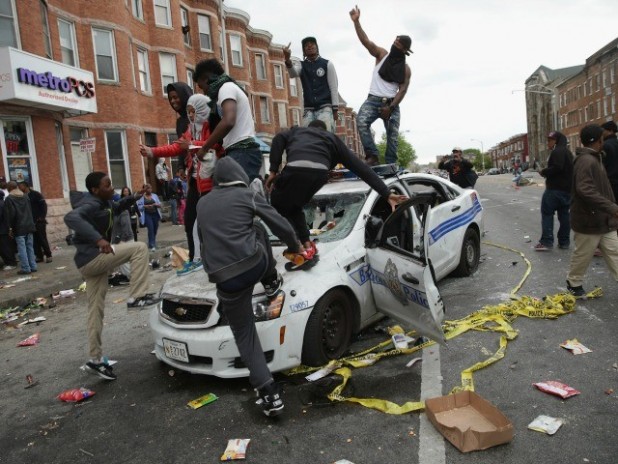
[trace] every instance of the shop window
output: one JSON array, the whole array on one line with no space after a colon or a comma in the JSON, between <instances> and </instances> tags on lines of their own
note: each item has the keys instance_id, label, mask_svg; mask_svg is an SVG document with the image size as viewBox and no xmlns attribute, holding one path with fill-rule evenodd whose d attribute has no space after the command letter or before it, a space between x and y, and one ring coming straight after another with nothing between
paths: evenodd
<instances>
[{"instance_id":1,"label":"shop window","mask_svg":"<svg viewBox=\"0 0 618 464\"><path fill-rule=\"evenodd\" d=\"M260 104L260 108L261 122L265 123L269 123L270 121L270 114L269 109L268 98L266 97L260 96L259 99Z\"/></svg>"},{"instance_id":2,"label":"shop window","mask_svg":"<svg viewBox=\"0 0 618 464\"><path fill-rule=\"evenodd\" d=\"M167 96L167 85L172 83L177 82L176 57L175 55L167 53L160 53L159 55L160 61L161 79L163 90L163 94Z\"/></svg>"},{"instance_id":3,"label":"shop window","mask_svg":"<svg viewBox=\"0 0 618 464\"><path fill-rule=\"evenodd\" d=\"M142 21L144 20L143 8L142 4L142 0L131 0L132 11L134 17Z\"/></svg>"},{"instance_id":4,"label":"shop window","mask_svg":"<svg viewBox=\"0 0 618 464\"><path fill-rule=\"evenodd\" d=\"M9 47L21 48L19 39L18 30L16 19L14 0L4 0L0 2L0 47L11 46Z\"/></svg>"},{"instance_id":5,"label":"shop window","mask_svg":"<svg viewBox=\"0 0 618 464\"><path fill-rule=\"evenodd\" d=\"M58 25L60 41L61 59L63 63L75 67L79 67L79 61L78 57L74 23L58 18Z\"/></svg>"},{"instance_id":6,"label":"shop window","mask_svg":"<svg viewBox=\"0 0 618 464\"><path fill-rule=\"evenodd\" d=\"M107 157L109 164L109 173L115 190L119 190L125 186L130 186L129 180L127 174L126 146L125 131L105 131L105 136Z\"/></svg>"},{"instance_id":7,"label":"shop window","mask_svg":"<svg viewBox=\"0 0 618 464\"><path fill-rule=\"evenodd\" d=\"M38 179L36 176L36 161L31 151L29 140L29 120L22 118L2 118L2 136L4 145L6 148L6 165L7 179L19 182L24 181L38 190Z\"/></svg>"},{"instance_id":8,"label":"shop window","mask_svg":"<svg viewBox=\"0 0 618 464\"><path fill-rule=\"evenodd\" d=\"M241 43L241 37L237 35L230 35L230 41L232 60L232 64L235 66L243 66L242 54Z\"/></svg>"},{"instance_id":9,"label":"shop window","mask_svg":"<svg viewBox=\"0 0 618 464\"><path fill-rule=\"evenodd\" d=\"M210 23L210 17L203 15L198 15L198 24L200 45L200 49L207 51L212 51L212 43Z\"/></svg>"},{"instance_id":10,"label":"shop window","mask_svg":"<svg viewBox=\"0 0 618 464\"><path fill-rule=\"evenodd\" d=\"M161 26L171 27L172 26L170 6L170 0L154 0L155 21L156 25Z\"/></svg>"},{"instance_id":11,"label":"shop window","mask_svg":"<svg viewBox=\"0 0 618 464\"><path fill-rule=\"evenodd\" d=\"M227 58L226 59L226 54L224 50L224 43L223 34L221 30L220 29L219 34L220 54L221 60L224 64L225 63Z\"/></svg>"},{"instance_id":12,"label":"shop window","mask_svg":"<svg viewBox=\"0 0 618 464\"><path fill-rule=\"evenodd\" d=\"M282 66L278 64L275 64L274 67L275 83L275 87L280 89L284 88L283 79L283 73Z\"/></svg>"},{"instance_id":13,"label":"shop window","mask_svg":"<svg viewBox=\"0 0 618 464\"><path fill-rule=\"evenodd\" d=\"M51 44L48 16L47 6L45 2L40 1L40 7L42 27L44 46L45 46L46 58L53 59L52 47Z\"/></svg>"},{"instance_id":14,"label":"shop window","mask_svg":"<svg viewBox=\"0 0 618 464\"><path fill-rule=\"evenodd\" d=\"M189 21L189 16L188 12L185 8L181 8L181 23L182 27L183 39L185 45L191 47L191 41Z\"/></svg>"},{"instance_id":15,"label":"shop window","mask_svg":"<svg viewBox=\"0 0 618 464\"><path fill-rule=\"evenodd\" d=\"M113 81L117 81L117 68L115 48L114 39L112 31L93 28L92 31L93 34L94 50L96 58L96 64L97 78L100 80Z\"/></svg>"},{"instance_id":16,"label":"shop window","mask_svg":"<svg viewBox=\"0 0 618 464\"><path fill-rule=\"evenodd\" d=\"M265 61L264 55L259 53L255 55L256 75L257 79L260 80L266 80L266 76Z\"/></svg>"},{"instance_id":17,"label":"shop window","mask_svg":"<svg viewBox=\"0 0 618 464\"><path fill-rule=\"evenodd\" d=\"M145 93L151 93L151 83L149 65L148 58L148 54L147 50L137 48L137 57L139 77L140 87L141 91Z\"/></svg>"},{"instance_id":18,"label":"shop window","mask_svg":"<svg viewBox=\"0 0 618 464\"><path fill-rule=\"evenodd\" d=\"M298 96L297 81L297 79L295 78L291 78L289 79L290 95L294 97Z\"/></svg>"}]
</instances>

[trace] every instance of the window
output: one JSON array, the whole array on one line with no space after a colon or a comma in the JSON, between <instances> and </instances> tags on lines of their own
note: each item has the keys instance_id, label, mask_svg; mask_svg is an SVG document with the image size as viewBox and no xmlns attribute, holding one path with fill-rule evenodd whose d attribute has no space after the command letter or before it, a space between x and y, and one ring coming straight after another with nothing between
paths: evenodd
<instances>
[{"instance_id":1,"label":"window","mask_svg":"<svg viewBox=\"0 0 618 464\"><path fill-rule=\"evenodd\" d=\"M167 96L167 92L166 88L168 84L172 83L177 81L176 60L176 56L172 54L166 53L160 53L160 62L161 78L163 89L163 94Z\"/></svg>"},{"instance_id":2,"label":"window","mask_svg":"<svg viewBox=\"0 0 618 464\"><path fill-rule=\"evenodd\" d=\"M294 97L298 96L297 82L296 78L291 78L289 79L290 95Z\"/></svg>"},{"instance_id":3,"label":"window","mask_svg":"<svg viewBox=\"0 0 618 464\"><path fill-rule=\"evenodd\" d=\"M279 125L282 128L286 128L290 126L288 126L287 115L286 107L285 103L278 103L277 105L278 107Z\"/></svg>"},{"instance_id":4,"label":"window","mask_svg":"<svg viewBox=\"0 0 618 464\"><path fill-rule=\"evenodd\" d=\"M243 66L242 54L241 43L241 37L237 35L230 35L230 42L232 61L232 65L237 66Z\"/></svg>"},{"instance_id":5,"label":"window","mask_svg":"<svg viewBox=\"0 0 618 464\"><path fill-rule=\"evenodd\" d=\"M210 17L202 15L198 15L198 23L200 46L200 50L212 50L212 45L210 25Z\"/></svg>"},{"instance_id":6,"label":"window","mask_svg":"<svg viewBox=\"0 0 618 464\"><path fill-rule=\"evenodd\" d=\"M125 157L126 149L125 131L105 131L106 148L109 165L109 172L112 184L117 191L124 186L130 186L127 174L127 165Z\"/></svg>"},{"instance_id":7,"label":"window","mask_svg":"<svg viewBox=\"0 0 618 464\"><path fill-rule=\"evenodd\" d=\"M114 40L112 31L92 28L93 35L94 49L96 60L96 64L97 76L99 80L117 81L117 70Z\"/></svg>"},{"instance_id":8,"label":"window","mask_svg":"<svg viewBox=\"0 0 618 464\"><path fill-rule=\"evenodd\" d=\"M172 25L171 19L170 4L169 0L154 0L155 24L161 26L166 26L171 27Z\"/></svg>"},{"instance_id":9,"label":"window","mask_svg":"<svg viewBox=\"0 0 618 464\"><path fill-rule=\"evenodd\" d=\"M9 46L17 48L20 48L18 32L15 19L16 17L14 9L14 4L12 0L0 1L0 47Z\"/></svg>"},{"instance_id":10,"label":"window","mask_svg":"<svg viewBox=\"0 0 618 464\"><path fill-rule=\"evenodd\" d=\"M274 67L275 83L275 87L278 88L284 88L282 66L278 64L275 64Z\"/></svg>"},{"instance_id":11,"label":"window","mask_svg":"<svg viewBox=\"0 0 618 464\"><path fill-rule=\"evenodd\" d=\"M219 31L220 52L220 56L223 63L225 63L226 59L226 58L223 45L224 45L223 34L222 30Z\"/></svg>"},{"instance_id":12,"label":"window","mask_svg":"<svg viewBox=\"0 0 618 464\"><path fill-rule=\"evenodd\" d=\"M60 40L61 59L63 63L72 66L79 67L79 62L75 34L75 29L73 23L62 19L58 19L58 25Z\"/></svg>"},{"instance_id":13,"label":"window","mask_svg":"<svg viewBox=\"0 0 618 464\"><path fill-rule=\"evenodd\" d=\"M149 65L148 58L148 54L147 50L137 48L137 57L139 77L140 87L141 91L147 93L151 93L151 83Z\"/></svg>"},{"instance_id":14,"label":"window","mask_svg":"<svg viewBox=\"0 0 618 464\"><path fill-rule=\"evenodd\" d=\"M270 117L268 101L267 97L260 96L259 99L260 104L260 108L261 122L265 123L269 123L270 121Z\"/></svg>"},{"instance_id":15,"label":"window","mask_svg":"<svg viewBox=\"0 0 618 464\"><path fill-rule=\"evenodd\" d=\"M298 109L293 109L292 112L292 122L293 126L299 126L300 124L300 110Z\"/></svg>"},{"instance_id":16,"label":"window","mask_svg":"<svg viewBox=\"0 0 618 464\"><path fill-rule=\"evenodd\" d=\"M184 44L187 46L191 46L191 40L189 24L189 17L188 12L185 8L181 8L181 19L182 29Z\"/></svg>"},{"instance_id":17,"label":"window","mask_svg":"<svg viewBox=\"0 0 618 464\"><path fill-rule=\"evenodd\" d=\"M43 39L47 58L53 59L49 27L47 6L42 0L40 3L40 8L42 25Z\"/></svg>"},{"instance_id":18,"label":"window","mask_svg":"<svg viewBox=\"0 0 618 464\"><path fill-rule=\"evenodd\" d=\"M194 89L194 79L193 77L194 71L190 69L187 69L186 72L186 82L188 86L192 89Z\"/></svg>"},{"instance_id":19,"label":"window","mask_svg":"<svg viewBox=\"0 0 618 464\"><path fill-rule=\"evenodd\" d=\"M136 18L143 21L144 19L142 3L142 0L131 0L133 14L135 18Z\"/></svg>"},{"instance_id":20,"label":"window","mask_svg":"<svg viewBox=\"0 0 618 464\"><path fill-rule=\"evenodd\" d=\"M266 80L266 73L264 55L260 54L256 54L255 57L256 73L258 81L259 80Z\"/></svg>"}]
</instances>

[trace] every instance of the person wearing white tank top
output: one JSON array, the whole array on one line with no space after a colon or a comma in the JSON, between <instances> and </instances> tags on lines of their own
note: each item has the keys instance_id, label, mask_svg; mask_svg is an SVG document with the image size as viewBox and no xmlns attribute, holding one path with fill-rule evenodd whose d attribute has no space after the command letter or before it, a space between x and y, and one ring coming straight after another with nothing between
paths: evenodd
<instances>
[{"instance_id":1,"label":"person wearing white tank top","mask_svg":"<svg viewBox=\"0 0 618 464\"><path fill-rule=\"evenodd\" d=\"M371 132L371 125L380 117L383 121L386 132L387 146L384 159L387 164L397 163L397 153L400 119L400 110L399 105L405 96L408 89L411 77L411 70L404 60L411 52L411 38L406 35L400 35L396 37L390 51L378 46L370 40L360 25L360 9L356 6L349 13L354 25L358 38L363 45L376 60L376 65L373 72L368 96L358 112L357 122L359 134L365 153L366 164L375 165L380 164L378 151Z\"/></svg>"}]
</instances>

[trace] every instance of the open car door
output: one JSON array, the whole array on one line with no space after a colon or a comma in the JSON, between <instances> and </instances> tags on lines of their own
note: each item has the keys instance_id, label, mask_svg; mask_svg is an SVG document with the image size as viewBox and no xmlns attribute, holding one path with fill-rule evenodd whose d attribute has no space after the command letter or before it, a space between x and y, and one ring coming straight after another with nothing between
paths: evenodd
<instances>
[{"instance_id":1,"label":"open car door","mask_svg":"<svg viewBox=\"0 0 618 464\"><path fill-rule=\"evenodd\" d=\"M444 315L444 305L435 283L428 254L429 244L427 227L435 194L420 194L414 196L397 208L377 231L374 238L370 238L367 244L367 260L370 267L370 281L376 306L379 311L414 329L420 334L440 343L445 343L444 335L441 325ZM414 243L415 238L423 237L423 244ZM421 233L413 233L415 227L421 227Z\"/></svg>"}]
</instances>

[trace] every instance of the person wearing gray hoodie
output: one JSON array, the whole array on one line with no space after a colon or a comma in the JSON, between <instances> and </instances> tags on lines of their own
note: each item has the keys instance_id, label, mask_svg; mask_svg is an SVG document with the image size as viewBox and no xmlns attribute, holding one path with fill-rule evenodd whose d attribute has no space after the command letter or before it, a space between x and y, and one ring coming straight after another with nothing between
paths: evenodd
<instances>
[{"instance_id":1,"label":"person wearing gray hoodie","mask_svg":"<svg viewBox=\"0 0 618 464\"><path fill-rule=\"evenodd\" d=\"M33 235L36 231L35 224L32 216L30 200L19 188L15 180L8 183L9 196L5 201L5 213L9 227L8 232L9 237L14 238L17 245L17 249L21 268L17 274L29 275L33 272L37 272L37 265L34 250L34 242Z\"/></svg>"},{"instance_id":2,"label":"person wearing gray hoodie","mask_svg":"<svg viewBox=\"0 0 618 464\"><path fill-rule=\"evenodd\" d=\"M199 200L197 207L198 233L200 237L202 262L211 282L215 282L222 311L229 323L242 359L249 370L249 381L258 394L264 414L268 416L278 415L283 410L283 403L278 386L274 382L258 338L252 306L252 296L255 283L261 282L269 299L277 295L282 284L282 279L278 272L266 229L256 218L261 219L277 237L286 243L290 251L296 253L300 251L300 244L292 227L266 200L261 194L249 188L249 178L241 166L233 158L225 157L217 162L214 172L214 189Z\"/></svg>"}]
</instances>

